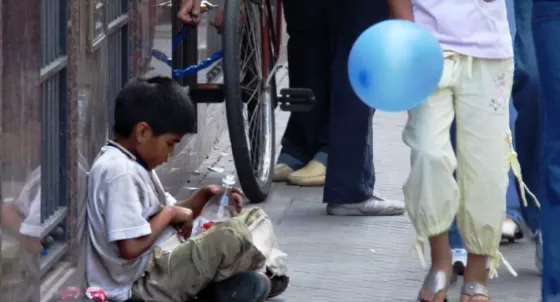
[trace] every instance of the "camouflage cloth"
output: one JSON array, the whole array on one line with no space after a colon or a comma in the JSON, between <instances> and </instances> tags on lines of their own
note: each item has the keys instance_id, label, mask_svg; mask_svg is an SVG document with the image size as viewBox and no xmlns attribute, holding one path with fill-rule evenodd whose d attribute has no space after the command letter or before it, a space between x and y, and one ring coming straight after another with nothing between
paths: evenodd
<instances>
[{"instance_id":1,"label":"camouflage cloth","mask_svg":"<svg viewBox=\"0 0 560 302\"><path fill-rule=\"evenodd\" d=\"M161 246L154 249L151 260L144 276L133 285L132 292L132 299L142 301L160 301L183 302L195 298L198 293L212 282L221 281L241 272L261 270L265 265L266 258L255 246L252 241L252 236L248 226L267 215L260 209L254 208L242 212L237 216L226 221L217 223L209 230L182 243L174 236Z\"/></svg>"}]
</instances>

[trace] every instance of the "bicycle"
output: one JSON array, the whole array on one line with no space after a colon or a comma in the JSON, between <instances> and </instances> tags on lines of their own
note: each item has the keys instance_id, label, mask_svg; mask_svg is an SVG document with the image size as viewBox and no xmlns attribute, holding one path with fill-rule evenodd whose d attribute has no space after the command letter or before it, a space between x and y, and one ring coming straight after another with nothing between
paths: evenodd
<instances>
[{"instance_id":1,"label":"bicycle","mask_svg":"<svg viewBox=\"0 0 560 302\"><path fill-rule=\"evenodd\" d=\"M277 0L274 10L270 0L226 0L223 14L222 48L198 64L171 71L174 77L182 77L192 75L221 61L223 65L223 85L198 85L189 89L193 103L217 103L225 100L226 114L233 158L240 184L248 199L256 203L265 201L271 189L271 179L275 156L275 127L274 112L278 104L283 111L302 111L309 110L315 101L312 92L308 89L283 89L277 95L275 76L280 67L279 60L282 29L282 1ZM185 38L190 27L185 25L173 38L172 48L176 48ZM160 51L152 49L153 57L173 67L173 60ZM217 9L216 5L203 1L201 7L203 13Z\"/></svg>"}]
</instances>

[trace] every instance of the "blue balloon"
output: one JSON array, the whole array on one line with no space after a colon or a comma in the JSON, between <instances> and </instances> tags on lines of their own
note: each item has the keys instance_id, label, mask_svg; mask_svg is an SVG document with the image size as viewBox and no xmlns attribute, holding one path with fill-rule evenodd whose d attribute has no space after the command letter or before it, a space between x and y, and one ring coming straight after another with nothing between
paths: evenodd
<instances>
[{"instance_id":1,"label":"blue balloon","mask_svg":"<svg viewBox=\"0 0 560 302\"><path fill-rule=\"evenodd\" d=\"M412 22L401 20L390 20L376 24L362 33L353 45L348 62L348 72L351 85L355 93L364 103L373 108L385 111L393 112L409 110L421 104L437 87L442 75L444 58L441 48L436 38L427 30Z\"/></svg>"}]
</instances>

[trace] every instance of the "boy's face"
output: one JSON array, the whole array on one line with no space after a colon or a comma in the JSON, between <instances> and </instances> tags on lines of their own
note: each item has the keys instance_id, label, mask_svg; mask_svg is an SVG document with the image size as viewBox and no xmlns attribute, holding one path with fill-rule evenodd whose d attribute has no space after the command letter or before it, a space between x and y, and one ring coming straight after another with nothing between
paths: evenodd
<instances>
[{"instance_id":1,"label":"boy's face","mask_svg":"<svg viewBox=\"0 0 560 302\"><path fill-rule=\"evenodd\" d=\"M135 128L135 133L137 144L136 153L147 164L149 169L153 169L167 161L173 154L175 145L184 137L173 133L166 133L158 136L154 134L150 126L144 122L138 123Z\"/></svg>"}]
</instances>

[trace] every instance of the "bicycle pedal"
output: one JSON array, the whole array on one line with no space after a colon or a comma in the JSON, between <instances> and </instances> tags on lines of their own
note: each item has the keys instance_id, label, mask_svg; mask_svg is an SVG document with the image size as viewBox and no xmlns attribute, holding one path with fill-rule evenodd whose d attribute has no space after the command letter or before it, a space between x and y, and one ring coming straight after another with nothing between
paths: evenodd
<instances>
[{"instance_id":1,"label":"bicycle pedal","mask_svg":"<svg viewBox=\"0 0 560 302\"><path fill-rule=\"evenodd\" d=\"M278 99L280 104L280 109L284 111L298 112L309 111L312 109L316 102L316 100L312 90L305 88L285 88L280 91L280 95Z\"/></svg>"}]
</instances>

